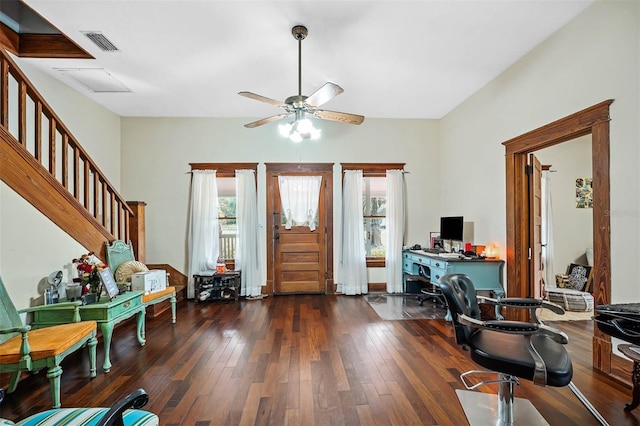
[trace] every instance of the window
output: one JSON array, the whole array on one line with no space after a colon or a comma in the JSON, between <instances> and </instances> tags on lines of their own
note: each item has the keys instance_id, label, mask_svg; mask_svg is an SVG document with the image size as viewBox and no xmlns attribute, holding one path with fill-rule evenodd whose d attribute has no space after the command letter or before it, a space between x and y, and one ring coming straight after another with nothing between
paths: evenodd
<instances>
[{"instance_id":1,"label":"window","mask_svg":"<svg viewBox=\"0 0 640 426\"><path fill-rule=\"evenodd\" d=\"M218 198L219 208L218 213L220 248L220 257L226 260L234 259L236 250L237 223L236 216L236 200L235 177L217 177L216 181L218 192Z\"/></svg>"},{"instance_id":2,"label":"window","mask_svg":"<svg viewBox=\"0 0 640 426\"><path fill-rule=\"evenodd\" d=\"M364 230L365 246L367 257L367 267L385 267L386 243L386 170L395 169L404 169L404 163L342 163L342 170L363 170L363 208Z\"/></svg>"},{"instance_id":3,"label":"window","mask_svg":"<svg viewBox=\"0 0 640 426\"><path fill-rule=\"evenodd\" d=\"M236 215L236 204L237 200L236 193L235 170L242 169L248 169L257 170L257 163L190 163L192 170L216 170L216 181L218 193L218 205L219 203L218 217L220 252L220 256L224 259L228 268L233 269L233 263L236 253L236 238L238 233Z\"/></svg>"},{"instance_id":4,"label":"window","mask_svg":"<svg viewBox=\"0 0 640 426\"><path fill-rule=\"evenodd\" d=\"M363 176L363 206L364 228L365 246L367 257L381 258L385 258L386 226L386 177L369 177Z\"/></svg>"}]
</instances>

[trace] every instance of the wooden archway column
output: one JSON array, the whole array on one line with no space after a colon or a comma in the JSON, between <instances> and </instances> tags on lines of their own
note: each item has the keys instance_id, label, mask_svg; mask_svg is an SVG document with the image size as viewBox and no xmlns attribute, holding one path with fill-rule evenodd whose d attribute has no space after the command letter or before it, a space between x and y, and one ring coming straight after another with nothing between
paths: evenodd
<instances>
[{"instance_id":1,"label":"wooden archway column","mask_svg":"<svg viewBox=\"0 0 640 426\"><path fill-rule=\"evenodd\" d=\"M129 239L131 240L136 258L139 262L146 263L146 230L145 213L146 203L141 201L127 201L127 204L134 213L129 222Z\"/></svg>"},{"instance_id":2,"label":"wooden archway column","mask_svg":"<svg viewBox=\"0 0 640 426\"><path fill-rule=\"evenodd\" d=\"M611 290L610 285L611 269L610 264L610 188L609 167L610 163L609 140L609 111L612 100L607 100L505 142L506 176L506 230L507 294L511 297L528 297L530 290L529 263L529 237L528 233L529 207L526 172L527 155L532 152L571 140L591 133L592 139L593 206L593 241L594 249L593 292L596 305L610 303ZM607 373L611 373L611 341L609 336L602 333L594 326L593 349L593 367ZM509 319L528 320L528 313L510 310L505 314Z\"/></svg>"}]
</instances>

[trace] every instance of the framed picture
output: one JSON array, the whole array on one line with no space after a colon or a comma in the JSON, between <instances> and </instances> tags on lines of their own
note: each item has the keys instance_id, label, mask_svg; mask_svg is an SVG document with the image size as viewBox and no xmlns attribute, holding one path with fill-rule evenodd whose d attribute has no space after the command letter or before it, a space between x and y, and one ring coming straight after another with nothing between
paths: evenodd
<instances>
[{"instance_id":1,"label":"framed picture","mask_svg":"<svg viewBox=\"0 0 640 426\"><path fill-rule=\"evenodd\" d=\"M109 268L105 268L99 272L99 275L104 288L110 300L119 294L119 289Z\"/></svg>"},{"instance_id":2,"label":"framed picture","mask_svg":"<svg viewBox=\"0 0 640 426\"><path fill-rule=\"evenodd\" d=\"M565 283L565 287L566 287L580 291L588 292L591 282L591 275L592 267L584 265L572 263L567 268L568 283Z\"/></svg>"},{"instance_id":3,"label":"framed picture","mask_svg":"<svg viewBox=\"0 0 640 426\"><path fill-rule=\"evenodd\" d=\"M440 233L438 232L430 232L430 247L433 248L443 248L442 241L440 237Z\"/></svg>"},{"instance_id":4,"label":"framed picture","mask_svg":"<svg viewBox=\"0 0 640 426\"><path fill-rule=\"evenodd\" d=\"M592 178L576 178L576 208L593 208L593 197Z\"/></svg>"}]
</instances>

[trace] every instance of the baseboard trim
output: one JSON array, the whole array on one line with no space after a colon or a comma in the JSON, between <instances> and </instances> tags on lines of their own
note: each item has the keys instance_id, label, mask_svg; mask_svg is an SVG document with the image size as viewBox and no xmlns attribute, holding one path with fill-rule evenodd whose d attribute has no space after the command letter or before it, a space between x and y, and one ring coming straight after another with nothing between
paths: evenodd
<instances>
[{"instance_id":1,"label":"baseboard trim","mask_svg":"<svg viewBox=\"0 0 640 426\"><path fill-rule=\"evenodd\" d=\"M387 284L385 283L368 283L368 291L371 292L386 292L387 288Z\"/></svg>"}]
</instances>

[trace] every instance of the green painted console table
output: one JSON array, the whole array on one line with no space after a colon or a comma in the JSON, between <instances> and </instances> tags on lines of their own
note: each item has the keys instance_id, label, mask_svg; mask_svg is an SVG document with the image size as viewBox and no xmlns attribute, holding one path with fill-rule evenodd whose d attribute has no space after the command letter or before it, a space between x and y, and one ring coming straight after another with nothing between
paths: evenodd
<instances>
[{"instance_id":1,"label":"green painted console table","mask_svg":"<svg viewBox=\"0 0 640 426\"><path fill-rule=\"evenodd\" d=\"M105 373L110 371L112 365L110 361L110 348L114 326L137 313L137 338L141 346L145 344L144 332L145 320L145 307L142 301L143 291L131 291L117 296L110 302L106 296L102 296L101 301L96 303L80 306L79 309L81 320L93 320L97 322L103 335L104 349L104 362L103 367ZM34 312L32 328L40 328L53 325L75 322L72 312L52 309L42 309Z\"/></svg>"}]
</instances>

